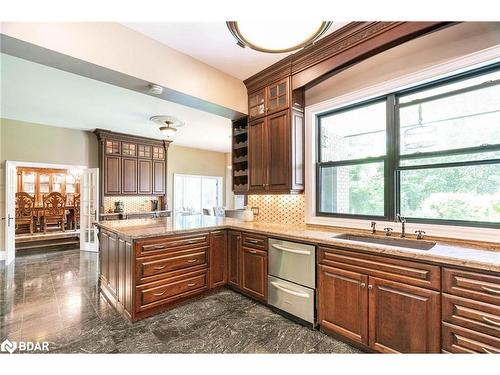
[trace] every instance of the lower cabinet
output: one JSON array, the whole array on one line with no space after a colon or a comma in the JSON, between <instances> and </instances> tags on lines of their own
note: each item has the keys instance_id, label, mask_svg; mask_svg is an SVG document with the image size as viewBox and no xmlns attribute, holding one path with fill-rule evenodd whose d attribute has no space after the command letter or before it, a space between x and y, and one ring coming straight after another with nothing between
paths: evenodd
<instances>
[{"instance_id":1,"label":"lower cabinet","mask_svg":"<svg viewBox=\"0 0 500 375\"><path fill-rule=\"evenodd\" d=\"M440 353L440 296L439 292L401 283L377 278L369 277L369 336L369 346L379 352L392 353Z\"/></svg>"},{"instance_id":2,"label":"lower cabinet","mask_svg":"<svg viewBox=\"0 0 500 375\"><path fill-rule=\"evenodd\" d=\"M210 256L209 265L210 269L209 284L210 288L220 287L227 284L227 240L226 231L219 231L210 233L210 251L209 249Z\"/></svg>"},{"instance_id":3,"label":"lower cabinet","mask_svg":"<svg viewBox=\"0 0 500 375\"><path fill-rule=\"evenodd\" d=\"M318 278L319 284L318 288L319 300L318 312L319 322L323 329L345 337L380 352L391 353L438 353L440 349L440 292L370 276L365 274L328 266L320 265Z\"/></svg>"},{"instance_id":4,"label":"lower cabinet","mask_svg":"<svg viewBox=\"0 0 500 375\"><path fill-rule=\"evenodd\" d=\"M242 250L242 274L241 287L242 291L255 298L263 302L267 302L267 251L254 249L253 248L243 247Z\"/></svg>"},{"instance_id":5,"label":"lower cabinet","mask_svg":"<svg viewBox=\"0 0 500 375\"><path fill-rule=\"evenodd\" d=\"M240 232L230 231L228 233L228 284L236 288L240 288L241 284L241 262L242 240L242 236Z\"/></svg>"},{"instance_id":6,"label":"lower cabinet","mask_svg":"<svg viewBox=\"0 0 500 375\"><path fill-rule=\"evenodd\" d=\"M320 325L330 331L348 338L361 344L368 345L368 287L368 276L363 274L320 265L318 268L318 283L319 295L318 320Z\"/></svg>"}]
</instances>

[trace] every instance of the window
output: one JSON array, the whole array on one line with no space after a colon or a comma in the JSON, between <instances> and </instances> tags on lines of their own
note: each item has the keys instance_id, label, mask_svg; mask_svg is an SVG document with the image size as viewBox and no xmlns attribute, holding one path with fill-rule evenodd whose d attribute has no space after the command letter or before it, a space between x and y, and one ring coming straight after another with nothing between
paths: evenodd
<instances>
[{"instance_id":1,"label":"window","mask_svg":"<svg viewBox=\"0 0 500 375\"><path fill-rule=\"evenodd\" d=\"M387 131L386 112L386 101L378 101L322 115L319 120L318 172L320 189L317 212L325 214L351 215L385 217L385 191L384 182L387 157L386 144Z\"/></svg>"},{"instance_id":2,"label":"window","mask_svg":"<svg viewBox=\"0 0 500 375\"><path fill-rule=\"evenodd\" d=\"M367 103L363 103L319 115L317 123L317 215L326 216L393 219L399 213L410 221L419 222L499 227L500 221L500 70L499 65L408 90L393 93Z\"/></svg>"},{"instance_id":3,"label":"window","mask_svg":"<svg viewBox=\"0 0 500 375\"><path fill-rule=\"evenodd\" d=\"M189 215L194 215L201 214L204 208L211 210L215 207L222 206L223 202L222 193L223 182L222 177L174 174L174 211L176 214Z\"/></svg>"}]
</instances>

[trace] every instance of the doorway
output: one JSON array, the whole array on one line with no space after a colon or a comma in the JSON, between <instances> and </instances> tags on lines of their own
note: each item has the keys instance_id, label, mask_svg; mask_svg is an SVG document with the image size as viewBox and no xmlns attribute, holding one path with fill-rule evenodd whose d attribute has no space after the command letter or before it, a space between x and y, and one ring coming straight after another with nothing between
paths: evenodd
<instances>
[{"instance_id":1,"label":"doorway","mask_svg":"<svg viewBox=\"0 0 500 375\"><path fill-rule=\"evenodd\" d=\"M6 161L6 172L5 187L6 217L5 226L6 264L12 263L16 256L16 247L34 250L39 249L60 248L66 246L74 248L78 246L83 251L98 251L98 242L96 229L93 223L98 219L98 169L82 166L10 161Z\"/></svg>"}]
</instances>

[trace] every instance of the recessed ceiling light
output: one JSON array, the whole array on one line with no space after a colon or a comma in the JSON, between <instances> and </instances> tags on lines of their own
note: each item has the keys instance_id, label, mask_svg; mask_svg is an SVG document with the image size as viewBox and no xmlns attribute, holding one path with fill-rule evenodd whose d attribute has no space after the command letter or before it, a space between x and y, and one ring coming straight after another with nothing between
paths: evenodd
<instances>
[{"instance_id":1,"label":"recessed ceiling light","mask_svg":"<svg viewBox=\"0 0 500 375\"><path fill-rule=\"evenodd\" d=\"M239 22L231 21L226 23L232 35L236 38L237 44L243 47L247 46L258 51L272 53L280 53L293 51L304 47L311 44L319 38L328 30L332 23L328 21L302 21L298 22L284 21L265 21L259 22L237 21Z\"/></svg>"}]
</instances>

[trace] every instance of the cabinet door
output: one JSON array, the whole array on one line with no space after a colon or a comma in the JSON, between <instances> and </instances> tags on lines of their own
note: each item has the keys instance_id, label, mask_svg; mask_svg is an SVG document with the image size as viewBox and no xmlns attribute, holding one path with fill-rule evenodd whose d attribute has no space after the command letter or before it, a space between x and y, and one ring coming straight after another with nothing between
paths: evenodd
<instances>
[{"instance_id":1,"label":"cabinet door","mask_svg":"<svg viewBox=\"0 0 500 375\"><path fill-rule=\"evenodd\" d=\"M288 78L285 79L272 84L267 87L266 98L266 106L267 114L274 113L289 107L289 89Z\"/></svg>"},{"instance_id":2,"label":"cabinet door","mask_svg":"<svg viewBox=\"0 0 500 375\"><path fill-rule=\"evenodd\" d=\"M228 283L233 286L239 288L241 283L240 277L241 273L241 261L240 263L241 255L241 245L242 237L240 232L236 232L230 231L229 235L228 264L229 272L228 279Z\"/></svg>"},{"instance_id":3,"label":"cabinet door","mask_svg":"<svg viewBox=\"0 0 500 375\"><path fill-rule=\"evenodd\" d=\"M325 329L346 337L354 341L367 345L368 343L368 294L367 292L368 276L363 274L320 265L318 279L318 299L319 303L318 310L318 316L319 324Z\"/></svg>"},{"instance_id":4,"label":"cabinet door","mask_svg":"<svg viewBox=\"0 0 500 375\"><path fill-rule=\"evenodd\" d=\"M133 158L128 158L122 157L122 194L137 194L137 159Z\"/></svg>"},{"instance_id":5,"label":"cabinet door","mask_svg":"<svg viewBox=\"0 0 500 375\"><path fill-rule=\"evenodd\" d=\"M158 161L154 160L153 163L153 194L158 194L160 195L165 193L165 162L161 161Z\"/></svg>"},{"instance_id":6,"label":"cabinet door","mask_svg":"<svg viewBox=\"0 0 500 375\"><path fill-rule=\"evenodd\" d=\"M138 194L152 194L152 160L142 160L138 159Z\"/></svg>"},{"instance_id":7,"label":"cabinet door","mask_svg":"<svg viewBox=\"0 0 500 375\"><path fill-rule=\"evenodd\" d=\"M137 155L137 145L133 143L123 142L122 143L122 155L125 156L136 157Z\"/></svg>"},{"instance_id":8,"label":"cabinet door","mask_svg":"<svg viewBox=\"0 0 500 375\"><path fill-rule=\"evenodd\" d=\"M265 88L255 92L251 94L249 94L248 99L249 119L255 119L265 115L266 111L265 104L266 106L265 96L266 92Z\"/></svg>"},{"instance_id":9,"label":"cabinet door","mask_svg":"<svg viewBox=\"0 0 500 375\"><path fill-rule=\"evenodd\" d=\"M440 293L438 292L387 280L369 277L369 347L381 352L392 353L440 353Z\"/></svg>"},{"instance_id":10,"label":"cabinet door","mask_svg":"<svg viewBox=\"0 0 500 375\"><path fill-rule=\"evenodd\" d=\"M108 195L117 195L121 193L121 158L118 156L114 156L106 155L104 161L105 165L104 167L105 173L104 180L104 193Z\"/></svg>"},{"instance_id":11,"label":"cabinet door","mask_svg":"<svg viewBox=\"0 0 500 375\"><path fill-rule=\"evenodd\" d=\"M289 116L287 110L267 117L267 121L266 125L267 129L268 149L267 159L268 177L266 184L267 190L289 190L291 181L290 174L291 169L290 134Z\"/></svg>"},{"instance_id":12,"label":"cabinet door","mask_svg":"<svg viewBox=\"0 0 500 375\"><path fill-rule=\"evenodd\" d=\"M227 282L227 240L226 231L218 231L210 233L210 272L209 281L210 288L213 288L225 285Z\"/></svg>"},{"instance_id":13,"label":"cabinet door","mask_svg":"<svg viewBox=\"0 0 500 375\"><path fill-rule=\"evenodd\" d=\"M266 186L267 175L266 150L267 152L266 121L267 120L263 119L249 124L249 139L248 154L249 176L249 191L260 191L265 190Z\"/></svg>"},{"instance_id":14,"label":"cabinet door","mask_svg":"<svg viewBox=\"0 0 500 375\"><path fill-rule=\"evenodd\" d=\"M255 298L264 302L267 302L267 252L265 251L243 247L242 256L242 282L241 286L243 291Z\"/></svg>"}]
</instances>

